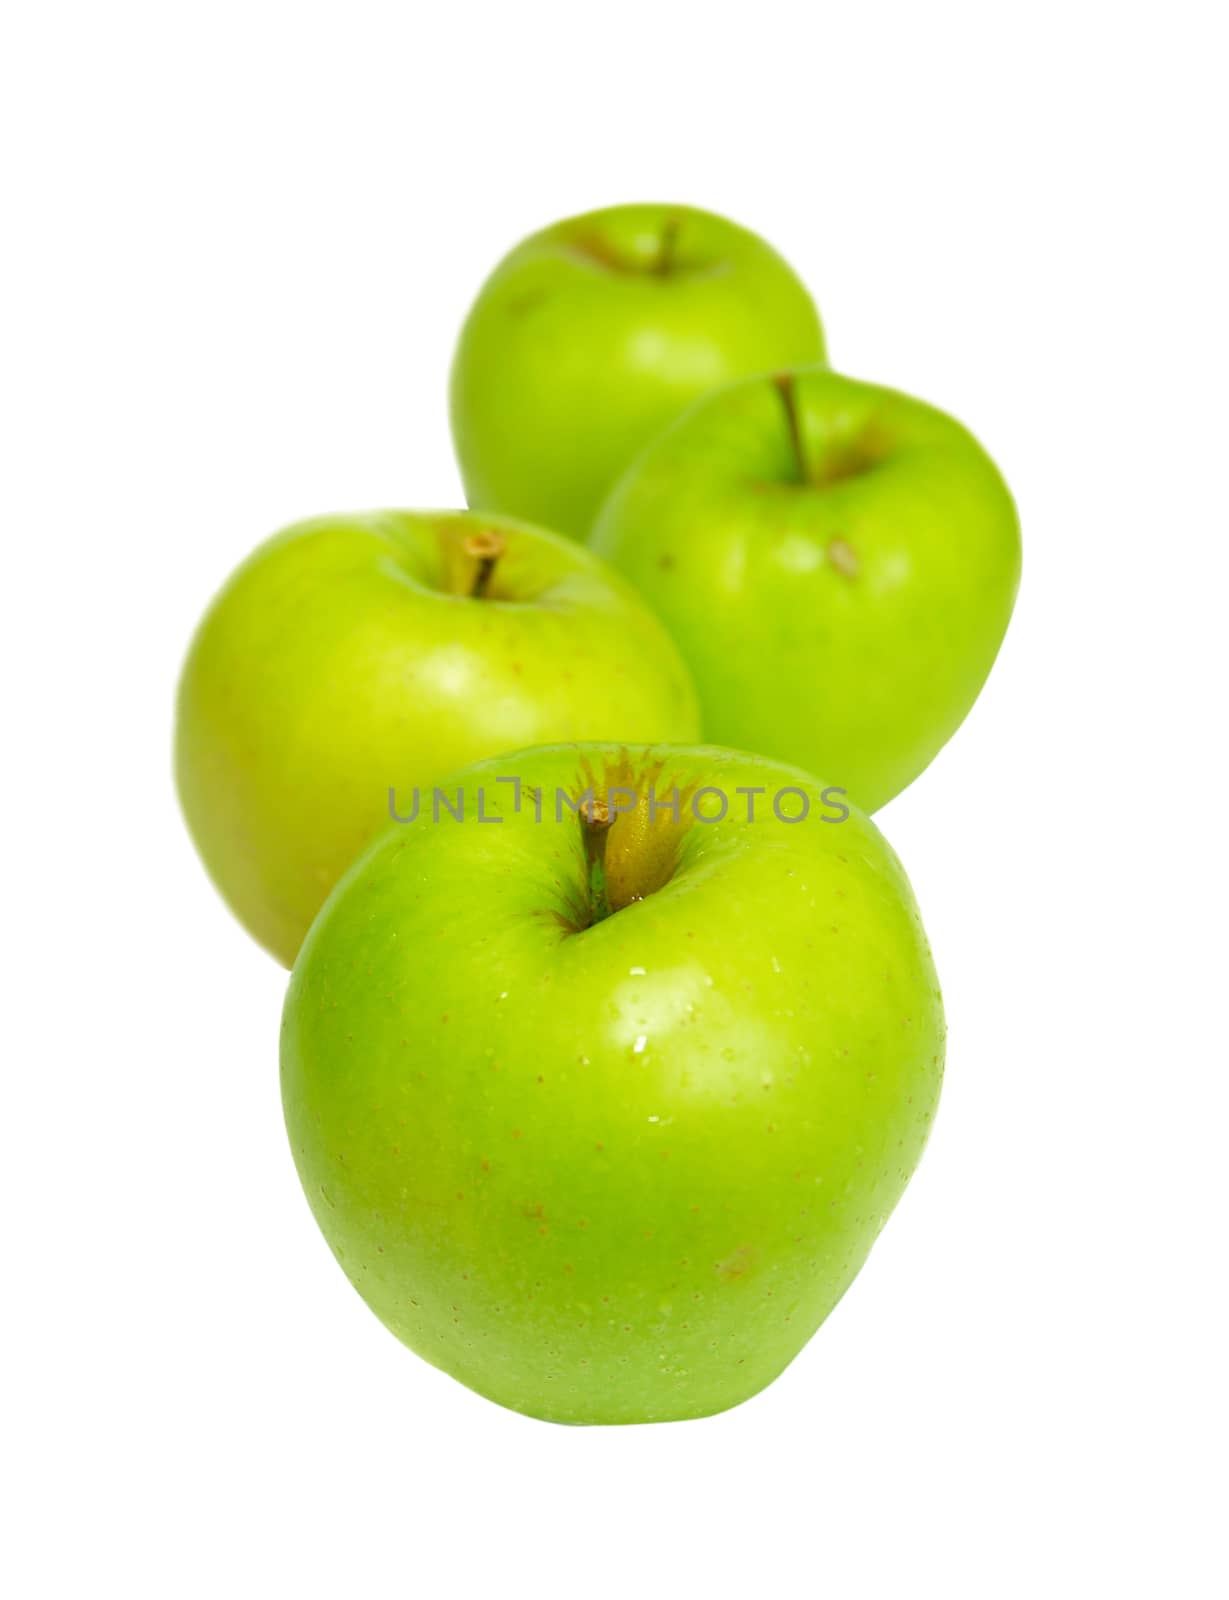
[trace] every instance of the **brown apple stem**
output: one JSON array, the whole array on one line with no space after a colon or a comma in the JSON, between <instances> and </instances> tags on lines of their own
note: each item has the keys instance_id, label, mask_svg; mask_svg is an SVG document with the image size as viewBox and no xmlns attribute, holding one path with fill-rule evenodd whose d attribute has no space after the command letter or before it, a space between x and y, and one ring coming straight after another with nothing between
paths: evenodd
<instances>
[{"instance_id":1,"label":"brown apple stem","mask_svg":"<svg viewBox=\"0 0 1229 1600\"><path fill-rule=\"evenodd\" d=\"M580 810L587 863L591 867L603 864L606 844L613 817L608 802L600 797L581 804Z\"/></svg>"},{"instance_id":2,"label":"brown apple stem","mask_svg":"<svg viewBox=\"0 0 1229 1600\"><path fill-rule=\"evenodd\" d=\"M673 268L678 236L682 222L677 215L671 214L666 217L663 223L658 243L657 253L651 269L656 276L668 276Z\"/></svg>"},{"instance_id":3,"label":"brown apple stem","mask_svg":"<svg viewBox=\"0 0 1229 1600\"><path fill-rule=\"evenodd\" d=\"M590 907L591 924L604 919L612 913L606 888L605 871L605 856L608 837L614 819L608 802L603 798L597 798L581 806L580 815L587 870L587 885Z\"/></svg>"},{"instance_id":4,"label":"brown apple stem","mask_svg":"<svg viewBox=\"0 0 1229 1600\"><path fill-rule=\"evenodd\" d=\"M463 547L465 554L478 563L468 592L470 598L480 599L485 597L497 564L506 549L506 542L500 534L492 530L478 530L466 537Z\"/></svg>"},{"instance_id":5,"label":"brown apple stem","mask_svg":"<svg viewBox=\"0 0 1229 1600\"><path fill-rule=\"evenodd\" d=\"M776 376L773 381L781 397L785 412L799 480L802 484L811 481L807 466L798 410L794 374L784 373Z\"/></svg>"}]
</instances>

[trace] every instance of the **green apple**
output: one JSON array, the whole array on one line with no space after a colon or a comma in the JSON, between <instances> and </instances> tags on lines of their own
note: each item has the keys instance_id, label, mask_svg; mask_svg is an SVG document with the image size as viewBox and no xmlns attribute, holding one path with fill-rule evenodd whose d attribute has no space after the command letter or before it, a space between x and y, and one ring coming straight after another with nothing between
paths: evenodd
<instances>
[{"instance_id":1,"label":"green apple","mask_svg":"<svg viewBox=\"0 0 1229 1600\"><path fill-rule=\"evenodd\" d=\"M993 664L1011 614L1020 572L1020 533L1014 502L994 464L972 436L950 416L907 396L820 368L741 383L703 401L648 449L617 485L597 520L590 543L635 583L670 628L697 680L707 738L794 762L843 786L869 812L883 805L924 770L970 710Z\"/></svg>"},{"instance_id":2,"label":"green apple","mask_svg":"<svg viewBox=\"0 0 1229 1600\"><path fill-rule=\"evenodd\" d=\"M533 742L605 737L635 741L689 739L699 734L694 691L673 644L629 586L587 550L552 533L472 514L387 511L322 518L292 526L259 548L228 582L207 613L191 646L179 687L175 770L185 818L209 873L242 923L274 955L290 966L314 915L344 869L400 803L389 792L431 782L451 768Z\"/></svg>"},{"instance_id":3,"label":"green apple","mask_svg":"<svg viewBox=\"0 0 1229 1600\"><path fill-rule=\"evenodd\" d=\"M533 750L479 764L449 781L454 810L419 803L414 821L389 829L349 871L311 929L292 974L282 1023L282 1091L289 1138L308 1201L343 1270L371 1308L409 1347L480 1394L535 1417L583 1424L696 1418L737 1404L770 1383L805 1345L855 1277L921 1156L941 1086L944 1027L939 985L905 873L875 826L808 775L782 764L713 748L584 745Z\"/></svg>"},{"instance_id":4,"label":"green apple","mask_svg":"<svg viewBox=\"0 0 1229 1600\"><path fill-rule=\"evenodd\" d=\"M698 397L735 379L825 357L822 329L812 299L788 265L763 239L720 216L683 206L637 203L565 219L525 240L501 261L482 288L461 333L451 376L451 411L454 440L469 504L516 515L583 539L606 491L636 454Z\"/></svg>"}]
</instances>

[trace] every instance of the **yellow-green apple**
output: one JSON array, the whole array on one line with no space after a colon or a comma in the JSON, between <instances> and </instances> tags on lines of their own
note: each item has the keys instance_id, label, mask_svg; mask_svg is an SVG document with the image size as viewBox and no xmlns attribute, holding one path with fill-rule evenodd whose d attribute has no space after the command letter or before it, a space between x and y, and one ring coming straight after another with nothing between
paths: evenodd
<instances>
[{"instance_id":1,"label":"yellow-green apple","mask_svg":"<svg viewBox=\"0 0 1229 1600\"><path fill-rule=\"evenodd\" d=\"M610 744L541 748L477 765L447 781L453 808L404 804L412 820L377 839L340 883L304 942L285 1000L281 1053L283 1104L291 1146L308 1201L341 1267L371 1308L413 1350L484 1396L537 1417L572 1423L628 1423L699 1417L737 1404L770 1383L804 1346L852 1282L919 1160L941 1088L944 1024L938 983L917 908L902 868L875 826L832 789L790 766L706 746L632 750Z\"/></svg>"},{"instance_id":2,"label":"yellow-green apple","mask_svg":"<svg viewBox=\"0 0 1229 1600\"><path fill-rule=\"evenodd\" d=\"M175 751L178 789L188 826L210 875L242 923L275 956L290 966L310 922L343 870L395 809L394 791L431 783L450 768L532 742L604 737L641 741L695 738L698 728L695 696L686 670L666 633L624 581L588 551L567 539L517 523L464 513L381 512L320 518L290 527L259 548L236 572L210 607L192 643L179 688Z\"/></svg>"},{"instance_id":3,"label":"yellow-green apple","mask_svg":"<svg viewBox=\"0 0 1229 1600\"><path fill-rule=\"evenodd\" d=\"M481 290L461 332L451 376L451 410L454 441L470 506L504 512L583 538L605 493L635 454L700 395L740 377L824 358L822 326L810 296L788 265L762 238L722 217L689 207L660 204L622 205L566 219L525 239L499 263Z\"/></svg>"},{"instance_id":4,"label":"yellow-green apple","mask_svg":"<svg viewBox=\"0 0 1229 1600\"><path fill-rule=\"evenodd\" d=\"M694 673L708 738L797 763L844 787L869 812L891 799L924 769L968 714L991 668L1011 616L1020 570L1020 534L1014 502L994 463L965 427L933 407L899 393L818 368L738 384L702 402L653 444L623 477L601 510L590 543L636 584L669 627Z\"/></svg>"}]
</instances>

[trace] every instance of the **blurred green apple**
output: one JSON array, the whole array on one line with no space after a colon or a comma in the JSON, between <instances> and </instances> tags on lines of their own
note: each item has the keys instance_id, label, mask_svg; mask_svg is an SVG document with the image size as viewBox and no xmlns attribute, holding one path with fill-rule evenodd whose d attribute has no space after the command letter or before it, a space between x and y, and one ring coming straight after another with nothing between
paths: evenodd
<instances>
[{"instance_id":1,"label":"blurred green apple","mask_svg":"<svg viewBox=\"0 0 1229 1600\"><path fill-rule=\"evenodd\" d=\"M289 966L316 911L344 869L390 815L390 790L431 783L451 768L531 742L601 737L640 741L694 738L699 732L694 692L673 644L629 586L587 550L543 530L471 514L387 512L326 517L292 526L259 548L228 582L203 619L183 669L177 705L176 776L184 814L203 861L225 899L254 937Z\"/></svg>"},{"instance_id":2,"label":"blurred green apple","mask_svg":"<svg viewBox=\"0 0 1229 1600\"><path fill-rule=\"evenodd\" d=\"M706 737L796 763L841 785L869 812L881 807L924 769L968 714L991 668L1010 619L1020 573L1020 533L1014 502L996 467L974 438L950 416L904 395L819 368L736 385L702 402L647 450L616 486L597 520L590 544L634 582L666 623L691 667L701 699Z\"/></svg>"},{"instance_id":3,"label":"blurred green apple","mask_svg":"<svg viewBox=\"0 0 1229 1600\"><path fill-rule=\"evenodd\" d=\"M821 323L807 291L784 260L760 237L717 215L683 206L640 204L615 207L563 220L523 241L500 262L483 287L461 332L451 376L451 412L454 439L469 505L523 517L583 539L606 492L635 455L697 398L715 387L749 375L824 359Z\"/></svg>"},{"instance_id":4,"label":"blurred green apple","mask_svg":"<svg viewBox=\"0 0 1229 1600\"><path fill-rule=\"evenodd\" d=\"M483 1395L536 1417L572 1423L630 1423L699 1417L737 1404L770 1383L805 1345L855 1277L920 1158L940 1091L944 1028L939 988L917 909L902 868L872 823L806 774L777 763L702 746L651 750L588 745L533 750L480 764L448 781L463 786L463 821L420 805L416 820L381 837L346 875L310 931L293 972L282 1021L282 1092L289 1139L308 1201L343 1270L372 1309L411 1349Z\"/></svg>"}]
</instances>

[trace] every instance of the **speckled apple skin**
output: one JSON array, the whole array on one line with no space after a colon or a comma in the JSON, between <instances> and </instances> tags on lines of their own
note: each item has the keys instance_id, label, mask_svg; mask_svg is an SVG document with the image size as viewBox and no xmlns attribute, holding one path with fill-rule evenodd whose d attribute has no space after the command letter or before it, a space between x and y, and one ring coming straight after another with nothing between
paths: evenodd
<instances>
[{"instance_id":1,"label":"speckled apple skin","mask_svg":"<svg viewBox=\"0 0 1229 1600\"><path fill-rule=\"evenodd\" d=\"M898 860L866 816L821 822L821 785L792 767L710 748L671 748L634 757L664 795L673 783L805 790L812 816L800 823L735 818L685 829L675 872L666 886L578 933L562 926L586 872L577 818L535 820L494 777L514 773L549 797L620 757L612 746L536 749L465 773L466 822L422 821L388 832L348 872L311 930L293 972L282 1021L282 1087L288 1136L311 1209L346 1274L372 1309L412 1350L484 1396L538 1418L571 1423L628 1423L694 1418L736 1405L769 1384L805 1345L851 1283L920 1159L941 1087L944 1029L940 990L916 904ZM479 786L498 825L474 819Z\"/></svg>"},{"instance_id":2,"label":"speckled apple skin","mask_svg":"<svg viewBox=\"0 0 1229 1600\"><path fill-rule=\"evenodd\" d=\"M699 734L697 704L687 670L661 625L623 579L586 550L545 530L475 514L386 511L319 518L292 526L261 546L230 579L200 624L183 669L176 708L175 765L180 800L193 840L215 884L250 934L289 967L312 919L345 868L388 819L390 786L401 794L470 762L529 744L572 738L691 739ZM468 577L461 545L469 534L494 529L506 543L486 598L475 600L451 588Z\"/></svg>"},{"instance_id":3,"label":"speckled apple skin","mask_svg":"<svg viewBox=\"0 0 1229 1600\"><path fill-rule=\"evenodd\" d=\"M597 518L590 544L633 582L670 629L696 679L707 739L798 764L845 788L872 813L914 780L960 726L990 673L1011 616L1021 569L1020 527L1013 499L994 462L962 424L937 409L895 391L817 368L792 375L799 436L794 442L778 382L753 380L706 399L652 445L620 481Z\"/></svg>"}]
</instances>

